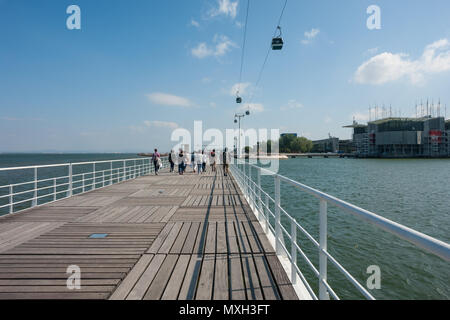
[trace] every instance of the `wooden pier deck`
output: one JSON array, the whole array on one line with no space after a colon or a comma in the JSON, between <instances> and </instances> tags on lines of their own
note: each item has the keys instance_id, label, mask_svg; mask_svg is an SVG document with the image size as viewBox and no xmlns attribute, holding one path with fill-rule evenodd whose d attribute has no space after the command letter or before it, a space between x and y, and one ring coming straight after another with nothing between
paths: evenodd
<instances>
[{"instance_id":1,"label":"wooden pier deck","mask_svg":"<svg viewBox=\"0 0 450 320\"><path fill-rule=\"evenodd\" d=\"M157 176L147 176L124 182L0 218L0 299L114 299L227 300L298 299L293 287L260 225L231 176L224 177L219 168L217 174L210 172L201 175L189 173L184 175L162 172ZM66 283L69 276L66 272L69 265L78 265L81 270L81 289L68 290ZM91 234L107 233L106 238L90 238Z\"/></svg>"}]
</instances>

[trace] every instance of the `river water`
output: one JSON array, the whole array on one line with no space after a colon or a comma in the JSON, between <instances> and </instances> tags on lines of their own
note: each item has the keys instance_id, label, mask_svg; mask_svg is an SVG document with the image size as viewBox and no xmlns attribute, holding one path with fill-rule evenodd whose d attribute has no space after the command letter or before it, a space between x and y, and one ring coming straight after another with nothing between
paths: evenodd
<instances>
[{"instance_id":1,"label":"river water","mask_svg":"<svg viewBox=\"0 0 450 320\"><path fill-rule=\"evenodd\" d=\"M450 242L450 159L406 159L399 160L331 158L296 158L280 161L280 174L349 202L446 242ZM441 259L416 248L411 244L374 227L342 210L328 206L328 250L363 286L371 274L367 273L367 267L374 265L379 266L381 273L381 288L369 291L378 299L450 299L450 265ZM319 228L319 200L281 182L281 205L289 213L310 233L318 240ZM359 299L363 297L330 262L328 268L328 282L341 298ZM318 269L318 251L305 236L297 235L302 248ZM307 279L317 288L317 279L303 259L298 258L298 262ZM262 182L265 189L273 196L273 177L263 177ZM285 222L285 228L290 231L290 225Z\"/></svg>"}]
</instances>

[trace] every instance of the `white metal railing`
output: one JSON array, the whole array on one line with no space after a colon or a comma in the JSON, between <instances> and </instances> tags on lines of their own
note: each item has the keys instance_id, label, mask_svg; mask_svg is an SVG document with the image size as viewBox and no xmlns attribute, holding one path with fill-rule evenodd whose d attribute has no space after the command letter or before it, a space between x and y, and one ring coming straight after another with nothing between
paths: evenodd
<instances>
[{"instance_id":1,"label":"white metal railing","mask_svg":"<svg viewBox=\"0 0 450 320\"><path fill-rule=\"evenodd\" d=\"M11 183L0 185L0 216L1 210L7 208L7 213L11 213L18 212L33 207L38 206L75 195L91 191L124 181L136 178L154 172L154 165L151 158L136 158L132 159L126 159L56 164L4 168L0 168L0 173L10 173L18 177L22 174L33 178L24 182ZM48 177L49 173L39 173L44 169L59 170L66 173L55 177ZM168 166L168 157L161 157L163 169ZM5 179L10 179L6 174Z\"/></svg>"},{"instance_id":2,"label":"white metal railing","mask_svg":"<svg viewBox=\"0 0 450 320\"><path fill-rule=\"evenodd\" d=\"M450 245L444 242L390 220L303 184L268 170L236 158L230 169L237 183L258 219L262 221L266 233L274 235L276 255L281 255L289 259L291 272L290 277L292 283L297 283L298 276L313 299L329 299L330 294L335 300L340 298L327 282L327 265L329 260L356 289L368 299L374 300L373 295L366 290L327 250L327 206L332 205L338 207L351 214L364 220L373 225L386 231L450 262ZM280 185L281 181L317 198L319 202L319 242L312 236L290 215L283 209L280 203ZM297 240L297 231L303 233L317 249L319 254L319 271L314 265L301 248ZM297 265L297 253L301 256L319 280L319 298L315 293ZM273 176L275 200L261 187L261 172L267 175ZM289 232L281 223L281 214L287 219L291 227ZM283 234L288 238L291 244L291 252L285 247ZM269 202L273 204L275 213L270 209ZM252 170L256 170L256 178L252 174ZM274 219L274 226L270 223L270 219Z\"/></svg>"}]
</instances>

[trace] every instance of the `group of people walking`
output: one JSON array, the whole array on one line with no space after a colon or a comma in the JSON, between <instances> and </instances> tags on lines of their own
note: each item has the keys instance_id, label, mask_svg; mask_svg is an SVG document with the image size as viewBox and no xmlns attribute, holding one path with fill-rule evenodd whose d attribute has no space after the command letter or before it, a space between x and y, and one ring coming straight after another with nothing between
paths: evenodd
<instances>
[{"instance_id":1,"label":"group of people walking","mask_svg":"<svg viewBox=\"0 0 450 320\"><path fill-rule=\"evenodd\" d=\"M168 159L170 166L170 172L175 172L175 165L178 165L178 174L183 175L186 171L187 167L190 165L193 173L196 173L200 174L206 172L209 163L212 172L216 172L216 166L219 161L223 166L224 176L228 176L229 165L231 158L227 148L225 148L219 157L215 149L209 152L205 150L197 151L192 153L184 152L181 148L177 154L172 149L169 154ZM160 161L160 155L156 148L152 158L155 166L155 174L157 175L161 166L157 167L158 161Z\"/></svg>"}]
</instances>

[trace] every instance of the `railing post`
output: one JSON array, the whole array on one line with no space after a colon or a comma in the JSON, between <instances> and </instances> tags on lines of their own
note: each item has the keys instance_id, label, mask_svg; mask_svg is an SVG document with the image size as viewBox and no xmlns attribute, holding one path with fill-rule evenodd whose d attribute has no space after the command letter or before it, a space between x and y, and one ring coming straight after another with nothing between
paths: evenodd
<instances>
[{"instance_id":1,"label":"railing post","mask_svg":"<svg viewBox=\"0 0 450 320\"><path fill-rule=\"evenodd\" d=\"M259 167L257 170L257 178L258 196L257 194L258 200L258 219L260 219L261 211L262 209L263 211L261 196L261 170Z\"/></svg>"},{"instance_id":2,"label":"railing post","mask_svg":"<svg viewBox=\"0 0 450 320\"><path fill-rule=\"evenodd\" d=\"M70 162L69 167L69 193L68 191L69 197L72 196L72 165Z\"/></svg>"},{"instance_id":3,"label":"railing post","mask_svg":"<svg viewBox=\"0 0 450 320\"><path fill-rule=\"evenodd\" d=\"M123 177L122 181L125 181L126 180L125 167L125 161L123 161Z\"/></svg>"},{"instance_id":4,"label":"railing post","mask_svg":"<svg viewBox=\"0 0 450 320\"><path fill-rule=\"evenodd\" d=\"M267 235L269 231L270 218L269 207L269 201L268 196L266 193L265 200L265 223L266 221L265 227L265 231Z\"/></svg>"},{"instance_id":5,"label":"railing post","mask_svg":"<svg viewBox=\"0 0 450 320\"><path fill-rule=\"evenodd\" d=\"M84 194L85 190L85 173L83 173L82 176L82 182L83 188L82 189Z\"/></svg>"},{"instance_id":6,"label":"railing post","mask_svg":"<svg viewBox=\"0 0 450 320\"><path fill-rule=\"evenodd\" d=\"M297 239L297 227L295 221L295 219L291 219L291 280L292 284L296 284L297 280L297 272L296 268L297 264L297 249L295 243L296 245Z\"/></svg>"},{"instance_id":7,"label":"railing post","mask_svg":"<svg viewBox=\"0 0 450 320\"><path fill-rule=\"evenodd\" d=\"M276 254L278 255L282 253L281 242L280 236L281 237L282 236L281 232L280 217L280 181L279 177L276 175L274 176L275 192L275 230Z\"/></svg>"},{"instance_id":8,"label":"railing post","mask_svg":"<svg viewBox=\"0 0 450 320\"><path fill-rule=\"evenodd\" d=\"M10 209L10 213L13 213L13 187L11 184L9 187L9 197Z\"/></svg>"},{"instance_id":9,"label":"railing post","mask_svg":"<svg viewBox=\"0 0 450 320\"><path fill-rule=\"evenodd\" d=\"M113 169L112 160L110 163L110 178L109 180L111 186L113 183Z\"/></svg>"},{"instance_id":10,"label":"railing post","mask_svg":"<svg viewBox=\"0 0 450 320\"><path fill-rule=\"evenodd\" d=\"M37 174L37 168L38 167L34 168L34 193L33 197L32 206L36 206L37 204L37 177L38 179Z\"/></svg>"},{"instance_id":11,"label":"railing post","mask_svg":"<svg viewBox=\"0 0 450 320\"><path fill-rule=\"evenodd\" d=\"M54 177L53 182L54 195L53 200L56 201L57 199L57 193L56 195L57 190L56 183L56 177L55 179Z\"/></svg>"},{"instance_id":12,"label":"railing post","mask_svg":"<svg viewBox=\"0 0 450 320\"><path fill-rule=\"evenodd\" d=\"M251 168L249 164L248 165L247 182L247 191L249 199L249 200L251 206Z\"/></svg>"},{"instance_id":13,"label":"railing post","mask_svg":"<svg viewBox=\"0 0 450 320\"><path fill-rule=\"evenodd\" d=\"M327 281L327 256L321 250L327 251L327 202L324 200L320 200L320 212L319 217L320 221L319 232L319 245L320 249L319 254L319 300L329 300L329 295L326 286L322 282L322 280Z\"/></svg>"},{"instance_id":14,"label":"railing post","mask_svg":"<svg viewBox=\"0 0 450 320\"><path fill-rule=\"evenodd\" d=\"M133 176L133 178L136 178L136 160L134 160Z\"/></svg>"},{"instance_id":15,"label":"railing post","mask_svg":"<svg viewBox=\"0 0 450 320\"><path fill-rule=\"evenodd\" d=\"M105 185L105 170L103 170L102 173L102 187L106 186Z\"/></svg>"},{"instance_id":16,"label":"railing post","mask_svg":"<svg viewBox=\"0 0 450 320\"><path fill-rule=\"evenodd\" d=\"M93 163L93 181L92 190L96 189L96 165L97 164Z\"/></svg>"}]
</instances>

